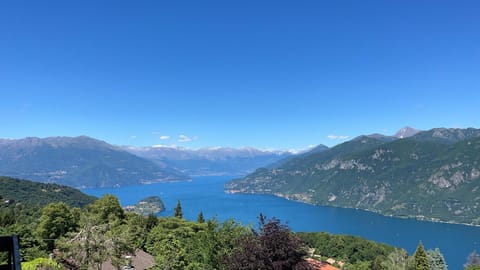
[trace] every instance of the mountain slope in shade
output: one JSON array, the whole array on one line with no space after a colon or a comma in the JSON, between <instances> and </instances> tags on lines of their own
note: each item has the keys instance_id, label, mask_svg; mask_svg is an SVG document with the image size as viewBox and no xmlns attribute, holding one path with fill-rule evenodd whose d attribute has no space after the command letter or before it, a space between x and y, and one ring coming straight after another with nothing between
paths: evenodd
<instances>
[{"instance_id":1,"label":"mountain slope in shade","mask_svg":"<svg viewBox=\"0 0 480 270\"><path fill-rule=\"evenodd\" d=\"M24 179L31 179L35 181L61 184L76 187L101 187L126 185L183 179L188 179L186 175L173 169L163 168L148 160L136 156L120 149L105 142L84 136L75 137L28 138L16 140L0 140L0 175Z\"/></svg>"},{"instance_id":2,"label":"mountain slope in shade","mask_svg":"<svg viewBox=\"0 0 480 270\"><path fill-rule=\"evenodd\" d=\"M153 161L161 166L166 167L174 168L187 174L199 176L212 175L245 175L254 171L256 168L263 167L281 160L292 156L291 152L281 151L273 151L261 150L253 148L229 148L225 147L205 148L196 150L174 147L125 147L124 149L136 155Z\"/></svg>"},{"instance_id":3,"label":"mountain slope in shade","mask_svg":"<svg viewBox=\"0 0 480 270\"><path fill-rule=\"evenodd\" d=\"M366 136L361 136L320 153L316 153L292 159L278 168L268 169L261 169L241 179L234 180L226 184L226 191L231 192L258 193L271 194L314 204L356 208L377 212L383 214L404 217L413 217L430 220L471 224L480 224L480 138L478 129L435 129L421 132L409 138L386 141ZM443 136L438 140L439 130Z\"/></svg>"},{"instance_id":4,"label":"mountain slope in shade","mask_svg":"<svg viewBox=\"0 0 480 270\"><path fill-rule=\"evenodd\" d=\"M94 202L97 198L85 194L76 189L66 186L54 184L41 183L0 176L0 199L4 204L6 200L10 203L21 203L26 205L42 207L50 203L59 202L63 202L72 207L82 207Z\"/></svg>"}]
</instances>

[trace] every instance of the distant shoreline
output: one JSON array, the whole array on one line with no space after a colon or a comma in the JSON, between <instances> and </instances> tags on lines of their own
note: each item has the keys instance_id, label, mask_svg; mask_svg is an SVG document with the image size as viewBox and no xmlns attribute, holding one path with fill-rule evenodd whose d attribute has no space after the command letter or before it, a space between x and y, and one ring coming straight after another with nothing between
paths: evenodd
<instances>
[{"instance_id":1,"label":"distant shoreline","mask_svg":"<svg viewBox=\"0 0 480 270\"><path fill-rule=\"evenodd\" d=\"M423 217L415 216L400 216L390 215L384 214L378 211L367 209L352 207L338 206L332 205L318 204L303 200L299 199L292 198L292 197L284 194L276 193L268 193L248 192L237 190L228 189L224 189L225 193L230 194L245 194L264 195L268 195L276 197L285 199L289 201L293 201L310 205L314 206L338 208L359 210L368 212L378 214L385 217L397 218L402 219L409 219L434 223L440 223L458 225L474 227L480 227L480 224L465 223L459 222L439 220L434 218Z\"/></svg>"}]
</instances>

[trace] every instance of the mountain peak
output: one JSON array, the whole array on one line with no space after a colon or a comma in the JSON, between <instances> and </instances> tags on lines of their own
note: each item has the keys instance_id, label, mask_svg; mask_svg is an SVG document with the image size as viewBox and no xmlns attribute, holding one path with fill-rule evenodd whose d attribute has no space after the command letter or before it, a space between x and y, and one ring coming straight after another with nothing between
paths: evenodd
<instances>
[{"instance_id":1,"label":"mountain peak","mask_svg":"<svg viewBox=\"0 0 480 270\"><path fill-rule=\"evenodd\" d=\"M419 132L422 131L408 126L402 128L395 133L394 137L402 139L403 138L407 138L413 136Z\"/></svg>"}]
</instances>

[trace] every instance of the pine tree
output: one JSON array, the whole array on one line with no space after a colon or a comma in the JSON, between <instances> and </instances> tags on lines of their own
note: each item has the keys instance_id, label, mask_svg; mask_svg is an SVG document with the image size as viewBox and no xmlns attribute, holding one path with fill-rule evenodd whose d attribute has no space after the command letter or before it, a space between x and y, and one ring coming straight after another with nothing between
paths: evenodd
<instances>
[{"instance_id":1,"label":"pine tree","mask_svg":"<svg viewBox=\"0 0 480 270\"><path fill-rule=\"evenodd\" d=\"M177 218L183 218L183 214L181 204L179 199L177 202L177 204L174 210L174 216Z\"/></svg>"},{"instance_id":2,"label":"pine tree","mask_svg":"<svg viewBox=\"0 0 480 270\"><path fill-rule=\"evenodd\" d=\"M205 221L203 214L203 212L200 212L197 219L197 222L202 223L206 222Z\"/></svg>"},{"instance_id":3,"label":"pine tree","mask_svg":"<svg viewBox=\"0 0 480 270\"><path fill-rule=\"evenodd\" d=\"M448 269L444 258L443 255L437 247L435 250L428 250L427 253L427 257L429 262L430 268L430 270L446 270Z\"/></svg>"},{"instance_id":4,"label":"pine tree","mask_svg":"<svg viewBox=\"0 0 480 270\"><path fill-rule=\"evenodd\" d=\"M415 268L415 270L430 270L430 268L426 252L425 251L422 242L420 241L414 254Z\"/></svg>"}]
</instances>

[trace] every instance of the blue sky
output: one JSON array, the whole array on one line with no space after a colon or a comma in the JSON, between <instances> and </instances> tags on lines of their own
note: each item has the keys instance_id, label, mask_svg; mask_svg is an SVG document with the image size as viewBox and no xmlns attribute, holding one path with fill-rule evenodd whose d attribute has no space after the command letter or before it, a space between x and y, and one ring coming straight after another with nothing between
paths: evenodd
<instances>
[{"instance_id":1,"label":"blue sky","mask_svg":"<svg viewBox=\"0 0 480 270\"><path fill-rule=\"evenodd\" d=\"M185 1L0 1L0 137L9 138L89 135L118 145L175 145L194 148L209 146L248 146L279 149L300 148L322 143L330 146L362 134L376 133L392 134L401 127L408 125L421 129L440 127L480 127L480 1Z\"/></svg>"}]
</instances>

